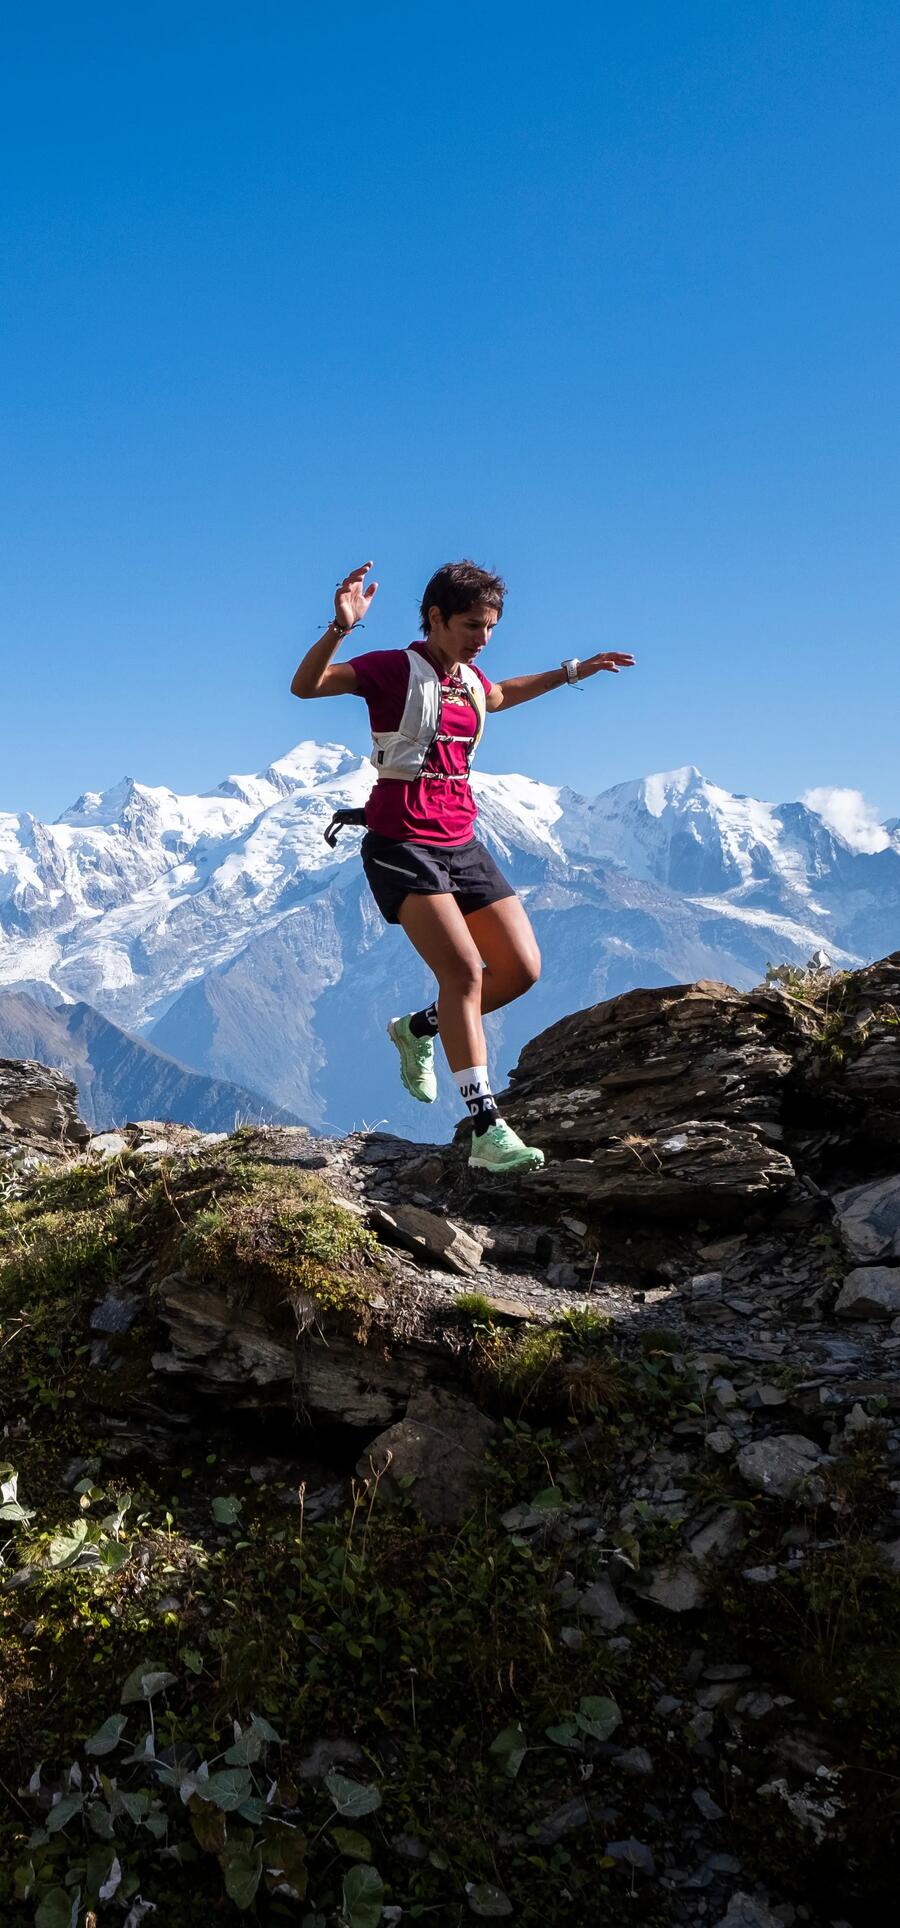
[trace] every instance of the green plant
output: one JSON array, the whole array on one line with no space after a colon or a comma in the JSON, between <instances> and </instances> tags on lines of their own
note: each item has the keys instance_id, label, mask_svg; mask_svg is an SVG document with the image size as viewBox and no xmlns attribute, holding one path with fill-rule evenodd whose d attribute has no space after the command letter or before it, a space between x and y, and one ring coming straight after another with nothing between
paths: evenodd
<instances>
[{"instance_id":1,"label":"green plant","mask_svg":"<svg viewBox=\"0 0 900 1928\"><path fill-rule=\"evenodd\" d=\"M496 1322L495 1310L490 1300L484 1295L476 1291L467 1291L457 1295L453 1302L454 1309L462 1320L473 1327L492 1328Z\"/></svg>"}]
</instances>

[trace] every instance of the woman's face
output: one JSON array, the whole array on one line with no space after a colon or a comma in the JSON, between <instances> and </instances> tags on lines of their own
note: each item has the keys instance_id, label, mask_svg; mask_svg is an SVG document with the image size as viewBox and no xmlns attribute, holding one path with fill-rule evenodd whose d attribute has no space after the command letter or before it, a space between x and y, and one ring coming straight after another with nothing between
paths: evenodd
<instances>
[{"instance_id":1,"label":"woman's face","mask_svg":"<svg viewBox=\"0 0 900 1928\"><path fill-rule=\"evenodd\" d=\"M436 605L429 611L431 627L427 640L430 647L434 648L449 662L472 662L489 641L498 620L498 613L494 608L483 604L476 604L467 611L455 613L445 624Z\"/></svg>"}]
</instances>

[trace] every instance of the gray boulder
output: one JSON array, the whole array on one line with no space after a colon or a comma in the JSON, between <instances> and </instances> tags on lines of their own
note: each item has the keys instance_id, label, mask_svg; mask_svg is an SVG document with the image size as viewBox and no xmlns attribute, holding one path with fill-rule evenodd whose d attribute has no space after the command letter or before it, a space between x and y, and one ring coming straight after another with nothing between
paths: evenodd
<instances>
[{"instance_id":1,"label":"gray boulder","mask_svg":"<svg viewBox=\"0 0 900 1928\"><path fill-rule=\"evenodd\" d=\"M813 1441L802 1435L784 1434L750 1442L742 1448L737 1457L738 1471L747 1484L762 1492L786 1499L800 1486L809 1480L825 1462L826 1457Z\"/></svg>"},{"instance_id":2,"label":"gray boulder","mask_svg":"<svg viewBox=\"0 0 900 1928\"><path fill-rule=\"evenodd\" d=\"M900 1260L900 1173L878 1181L849 1189L835 1195L834 1204L842 1240L849 1255L863 1265L886 1260Z\"/></svg>"},{"instance_id":3,"label":"gray boulder","mask_svg":"<svg viewBox=\"0 0 900 1928\"><path fill-rule=\"evenodd\" d=\"M760 1902L744 1892L738 1890L730 1899L726 1913L714 1924L714 1928L782 1928L781 1922L764 1903Z\"/></svg>"},{"instance_id":4,"label":"gray boulder","mask_svg":"<svg viewBox=\"0 0 900 1928\"><path fill-rule=\"evenodd\" d=\"M625 1624L633 1621L634 1617L620 1602L608 1578L600 1576L580 1596L577 1603L579 1613L593 1620L604 1632L615 1633Z\"/></svg>"},{"instance_id":5,"label":"gray boulder","mask_svg":"<svg viewBox=\"0 0 900 1928\"><path fill-rule=\"evenodd\" d=\"M642 1597L670 1612L678 1614L693 1611L704 1603L706 1595L704 1584L698 1573L686 1562L658 1567L646 1588L642 1589Z\"/></svg>"},{"instance_id":6,"label":"gray boulder","mask_svg":"<svg viewBox=\"0 0 900 1928\"><path fill-rule=\"evenodd\" d=\"M401 1480L411 1480L411 1496L418 1511L433 1525L456 1524L471 1506L476 1479L496 1425L468 1399L449 1390L428 1386L410 1400L405 1417L381 1433L362 1454L356 1469L360 1478L378 1475L389 1488Z\"/></svg>"},{"instance_id":7,"label":"gray boulder","mask_svg":"<svg viewBox=\"0 0 900 1928\"><path fill-rule=\"evenodd\" d=\"M713 1517L690 1536L689 1547L692 1558L700 1562L717 1557L723 1557L743 1543L744 1531L740 1515L735 1508L724 1508L716 1513Z\"/></svg>"},{"instance_id":8,"label":"gray boulder","mask_svg":"<svg viewBox=\"0 0 900 1928\"><path fill-rule=\"evenodd\" d=\"M900 1313L900 1269L892 1266L860 1266L848 1274L835 1305L835 1311L844 1318L892 1318Z\"/></svg>"},{"instance_id":9,"label":"gray boulder","mask_svg":"<svg viewBox=\"0 0 900 1928\"><path fill-rule=\"evenodd\" d=\"M467 1275L477 1270L481 1263L483 1252L482 1243L450 1219L414 1205L392 1204L390 1212L381 1207L374 1208L371 1218L372 1225L382 1239L396 1244L429 1261L457 1274Z\"/></svg>"}]
</instances>

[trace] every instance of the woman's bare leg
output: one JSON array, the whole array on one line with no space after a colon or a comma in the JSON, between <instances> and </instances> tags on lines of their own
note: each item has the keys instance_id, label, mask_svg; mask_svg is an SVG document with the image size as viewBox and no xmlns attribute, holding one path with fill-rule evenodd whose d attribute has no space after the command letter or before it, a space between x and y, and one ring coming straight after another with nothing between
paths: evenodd
<instances>
[{"instance_id":1,"label":"woman's bare leg","mask_svg":"<svg viewBox=\"0 0 900 1928\"><path fill-rule=\"evenodd\" d=\"M450 1068L454 1072L486 1064L487 1054L481 1014L483 968L480 952L451 893L425 894L409 893L400 907L398 921L421 957L428 965L438 982L439 1031Z\"/></svg>"},{"instance_id":2,"label":"woman's bare leg","mask_svg":"<svg viewBox=\"0 0 900 1928\"><path fill-rule=\"evenodd\" d=\"M537 974L540 962L527 919L508 908L505 917L486 918L486 910L475 915L483 919L480 935L487 953L487 970L469 925L477 918L465 919L451 894L409 894L400 907L398 922L437 979L439 1031L452 1073L480 1071L485 1083L471 1084L464 1077L458 1081L472 1119L472 1138L468 1161L470 1168L489 1175L540 1169L545 1159L541 1149L526 1145L498 1114L486 1076L487 1054L481 1014L484 980L493 974L488 1008L496 1008L524 990ZM495 908L503 910L507 899Z\"/></svg>"},{"instance_id":3,"label":"woman's bare leg","mask_svg":"<svg viewBox=\"0 0 900 1928\"><path fill-rule=\"evenodd\" d=\"M541 959L536 939L525 910L518 898L508 897L465 916L464 921L484 964L481 989L481 1014L499 1009L522 995L536 983L540 975Z\"/></svg>"}]
</instances>

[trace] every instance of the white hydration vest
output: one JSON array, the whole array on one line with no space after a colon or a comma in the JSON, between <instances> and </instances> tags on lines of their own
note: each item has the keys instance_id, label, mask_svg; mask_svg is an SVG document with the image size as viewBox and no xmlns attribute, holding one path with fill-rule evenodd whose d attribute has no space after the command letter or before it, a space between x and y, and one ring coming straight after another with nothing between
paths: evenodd
<instances>
[{"instance_id":1,"label":"white hydration vest","mask_svg":"<svg viewBox=\"0 0 900 1928\"><path fill-rule=\"evenodd\" d=\"M429 777L446 780L467 780L474 752L483 732L486 705L483 685L470 665L459 664L457 674L476 711L477 725L473 738L452 736L440 730L444 695L438 673L419 651L411 647L406 652L409 663L409 682L399 727L395 731L373 732L373 747L370 759L380 778L408 781L414 780L422 774L428 754L435 743L453 741L466 747L466 770L455 775L440 771L428 772Z\"/></svg>"}]
</instances>

